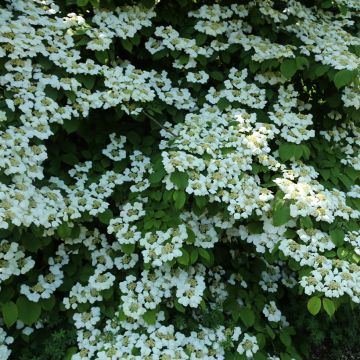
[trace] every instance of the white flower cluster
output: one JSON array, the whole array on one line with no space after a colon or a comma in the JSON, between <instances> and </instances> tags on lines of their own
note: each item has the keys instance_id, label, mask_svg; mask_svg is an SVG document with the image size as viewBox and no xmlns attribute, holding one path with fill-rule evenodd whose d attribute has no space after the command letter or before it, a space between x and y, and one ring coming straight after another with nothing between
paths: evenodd
<instances>
[{"instance_id":1,"label":"white flower cluster","mask_svg":"<svg viewBox=\"0 0 360 360\"><path fill-rule=\"evenodd\" d=\"M30 301L37 302L41 299L49 299L56 290L63 282L64 274L61 268L65 265L69 263L69 256L66 252L65 244L61 244L56 252L55 257L50 257L48 260L49 267L49 271L47 275L39 275L37 283L31 287L25 284L21 284L20 293L24 294Z\"/></svg>"},{"instance_id":2,"label":"white flower cluster","mask_svg":"<svg viewBox=\"0 0 360 360\"><path fill-rule=\"evenodd\" d=\"M0 328L0 358L6 360L10 358L11 352L11 351L8 346L13 343L14 339L6 334L5 330L1 327Z\"/></svg>"},{"instance_id":3,"label":"white flower cluster","mask_svg":"<svg viewBox=\"0 0 360 360\"><path fill-rule=\"evenodd\" d=\"M332 148L338 148L345 156L339 161L343 164L347 164L351 166L356 170L360 170L360 127L356 126L356 124L350 122L348 123L342 123L342 125L334 128L328 131L321 131L320 134L327 140L332 142Z\"/></svg>"},{"instance_id":4,"label":"white flower cluster","mask_svg":"<svg viewBox=\"0 0 360 360\"><path fill-rule=\"evenodd\" d=\"M201 109L200 114L187 114L184 123L179 124L172 128L172 133L181 135L169 141L162 141L160 148L166 150L162 153L165 170L170 174L177 170L189 173L189 181L186 189L187 193L201 196L208 195L212 201L228 204L227 209L235 219L246 218L255 210L260 214L269 209L269 203L273 196L269 190L261 187L258 177L245 172L251 169L253 157L264 155L266 157L269 151L268 142L274 135L274 126L268 124L256 123L256 115L232 109L227 113L221 115L220 111L215 108L207 106ZM163 136L171 137L164 129ZM167 179L168 188L172 188Z\"/></svg>"},{"instance_id":5,"label":"white flower cluster","mask_svg":"<svg viewBox=\"0 0 360 360\"><path fill-rule=\"evenodd\" d=\"M6 240L1 240L0 245L0 284L8 279L12 276L18 276L26 273L34 267L35 262L30 256L26 256L23 250L18 243L14 242L10 242Z\"/></svg>"},{"instance_id":6,"label":"white flower cluster","mask_svg":"<svg viewBox=\"0 0 360 360\"><path fill-rule=\"evenodd\" d=\"M217 90L213 87L210 88L208 93L206 96L206 100L211 104L216 104L223 98L227 99L230 103L239 103L254 108L258 109L262 109L266 105L265 94L265 90L258 87L252 83L251 84L246 82L245 79L248 75L247 69L239 70L235 68L231 68L228 77L228 79L224 81L225 89L221 90Z\"/></svg>"},{"instance_id":7,"label":"white flower cluster","mask_svg":"<svg viewBox=\"0 0 360 360\"><path fill-rule=\"evenodd\" d=\"M352 84L350 85L345 87L343 91L342 98L341 96L344 106L349 107L353 107L356 109L360 109L360 87L355 85L356 84Z\"/></svg>"},{"instance_id":8,"label":"white flower cluster","mask_svg":"<svg viewBox=\"0 0 360 360\"><path fill-rule=\"evenodd\" d=\"M358 46L360 43L360 39L344 30L344 26L350 26L354 22L347 17L339 18L335 20L331 14L321 11L314 11L295 0L290 0L286 10L288 14L297 17L297 23L285 26L286 31L294 33L296 37L305 44L300 46L303 54L307 55L313 53L316 60L325 65L329 65L334 68L340 70L344 69L353 70L359 67L360 62L359 57L349 50L352 45Z\"/></svg>"},{"instance_id":9,"label":"white flower cluster","mask_svg":"<svg viewBox=\"0 0 360 360\"><path fill-rule=\"evenodd\" d=\"M346 204L346 193L336 189L330 190L327 189L316 180L305 180L297 179L297 181L292 181L285 178L279 178L274 180L278 186L285 194L284 199L292 200L293 203L290 206L290 213L293 218L309 216L314 217L316 221L324 221L330 223L334 222L336 217L339 217L346 220L353 219L359 219L360 215L360 211L355 210Z\"/></svg>"},{"instance_id":10,"label":"white flower cluster","mask_svg":"<svg viewBox=\"0 0 360 360\"><path fill-rule=\"evenodd\" d=\"M91 39L87 44L86 49L101 51L108 49L114 38L120 38L122 39L133 38L138 31L143 27L147 27L152 26L151 19L156 15L154 11L150 11L140 6L125 6L116 8L114 11L108 11L96 10L91 22L99 27L98 28L94 27L89 28L86 33Z\"/></svg>"},{"instance_id":11,"label":"white flower cluster","mask_svg":"<svg viewBox=\"0 0 360 360\"><path fill-rule=\"evenodd\" d=\"M223 309L233 300L236 308L245 306L245 300L239 297L232 299L234 293L255 287L265 295L267 303L260 309L269 321L288 326L273 298L282 285L291 288L299 282L306 294L320 293L330 298L346 295L354 302L360 303L360 269L355 256L342 256L342 251L360 256L360 234L358 230L345 232L344 247L336 255L327 257L336 247L330 231L324 230L319 224L338 226L338 222L359 221L360 213L351 202L360 199L360 187L356 183L346 192L323 185L315 168L294 160L282 164L277 147L279 137L299 146L315 137L313 108L276 68L261 69L255 76L253 69L231 67L217 80L217 72L208 71L203 62L220 59L230 47L241 45L255 68L285 58L293 59L300 53L336 70L355 70L360 63L352 47L360 46L360 40L343 29L354 25L350 15L334 16L327 12L311 9L294 0L287 1L282 12L275 9L275 2L266 0L253 1L246 5L205 5L187 14L194 24L194 36L184 35L171 25L155 23L153 34L144 41L145 49L154 56L171 55L172 66L183 78L163 70L142 69L119 57L107 57L116 43L125 48L141 40L140 30L151 25L156 11L138 5L118 7L112 11L95 9L93 15L61 14L58 7L49 1L18 0L0 9L0 60L5 72L0 75L0 85L4 90L0 103L0 167L2 178L0 185L0 229L37 227L47 236L53 236L60 241L54 256L49 256L47 273L20 283L20 292L33 302L51 298L64 282L66 271L72 272L72 256L80 256L87 262L63 299L63 306L73 314L79 350L72 360L113 359L165 360L182 359L225 360L225 345L251 360L261 347L253 333L243 333L239 326L213 328L202 325L203 311L220 311L226 316L232 312ZM72 165L65 177L46 178L47 142L60 126L83 124L92 111L114 109L128 118L138 118L153 101L167 106L163 116L176 114L185 118L175 125L166 122L158 149L166 175L159 180L160 198L170 195L163 213L173 205L171 195L180 193L190 199L184 210L174 215L176 225L163 224L153 231L149 218L154 206L149 175L157 174L152 151L133 149L122 131L109 133L110 142L102 147L94 159ZM338 126L319 133L341 156L340 164L360 171L360 130L350 119ZM0 240L0 282L25 274L34 267L35 262L16 241ZM278 43L251 33L253 29L245 19L256 6L265 20L281 31L294 34L303 45ZM229 262L239 265L235 273L220 265L205 266L221 242L229 248ZM358 79L343 89L342 99L345 107L360 109ZM188 331L169 319L169 309L184 313L199 324L196 330ZM255 282L242 273L245 258L258 260L264 266ZM269 261L265 255L276 253L310 271L298 279L295 272L290 272L285 261ZM280 198L290 215L281 227L273 224L274 204ZM0 359L9 359L9 344L14 340L0 327ZM27 336L44 325L40 321L30 328L18 321L15 328ZM115 295L114 315L105 314L101 302ZM107 235L88 224L95 216L107 225ZM172 179L182 172L187 184L182 188ZM331 120L342 120L341 112L327 114ZM96 172L98 159L105 164L100 175ZM255 252L244 254L242 247L250 244ZM108 221L103 219L115 208L119 210ZM83 60L84 50L97 58ZM349 1L349 6L358 9L355 1ZM301 226L308 219L313 226ZM286 25L290 17L297 21Z\"/></svg>"},{"instance_id":12,"label":"white flower cluster","mask_svg":"<svg viewBox=\"0 0 360 360\"><path fill-rule=\"evenodd\" d=\"M315 136L315 130L306 128L313 125L311 114L307 114L295 113L290 110L295 107L300 108L297 100L298 92L294 90L293 84L286 87L280 85L278 98L278 102L273 105L274 111L268 113L269 117L274 123L280 127L280 136L284 138L286 141L298 144L309 139L310 138ZM311 110L311 105L307 104L304 108L308 110Z\"/></svg>"}]
</instances>

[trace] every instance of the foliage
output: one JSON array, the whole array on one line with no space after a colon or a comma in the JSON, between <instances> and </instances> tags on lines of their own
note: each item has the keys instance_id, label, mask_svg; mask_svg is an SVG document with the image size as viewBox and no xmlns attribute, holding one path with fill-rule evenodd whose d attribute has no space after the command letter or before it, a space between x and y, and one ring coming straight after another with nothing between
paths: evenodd
<instances>
[{"instance_id":1,"label":"foliage","mask_svg":"<svg viewBox=\"0 0 360 360\"><path fill-rule=\"evenodd\" d=\"M53 359L163 359L288 360L309 358L311 342L331 341L336 348L348 331L359 331L356 324L332 331L343 319L341 309L357 308L360 301L360 151L360 75L359 5L357 0L217 1L125 1L95 0L39 1L0 1L0 312L0 358L28 360ZM306 337L301 335L302 324L309 328Z\"/></svg>"},{"instance_id":2,"label":"foliage","mask_svg":"<svg viewBox=\"0 0 360 360\"><path fill-rule=\"evenodd\" d=\"M48 329L43 329L36 332L36 335L29 345L25 348L19 349L15 347L13 356L20 360L63 360L69 354L68 349L74 349L74 345L76 345L76 332L74 329L68 330L60 329L49 333Z\"/></svg>"}]
</instances>

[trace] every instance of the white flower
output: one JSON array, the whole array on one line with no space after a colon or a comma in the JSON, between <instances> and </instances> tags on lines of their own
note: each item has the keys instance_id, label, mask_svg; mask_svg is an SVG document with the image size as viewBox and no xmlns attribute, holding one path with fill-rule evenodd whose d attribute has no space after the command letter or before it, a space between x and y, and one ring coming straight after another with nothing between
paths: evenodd
<instances>
[{"instance_id":1,"label":"white flower","mask_svg":"<svg viewBox=\"0 0 360 360\"><path fill-rule=\"evenodd\" d=\"M237 347L237 350L240 355L245 354L247 358L252 359L254 354L259 350L259 346L257 344L257 340L255 336L250 336L249 334L245 333L244 337Z\"/></svg>"},{"instance_id":2,"label":"white flower","mask_svg":"<svg viewBox=\"0 0 360 360\"><path fill-rule=\"evenodd\" d=\"M263 309L263 313L268 320L274 322L279 322L281 319L281 312L278 310L274 301L270 301L270 303L265 305Z\"/></svg>"}]
</instances>

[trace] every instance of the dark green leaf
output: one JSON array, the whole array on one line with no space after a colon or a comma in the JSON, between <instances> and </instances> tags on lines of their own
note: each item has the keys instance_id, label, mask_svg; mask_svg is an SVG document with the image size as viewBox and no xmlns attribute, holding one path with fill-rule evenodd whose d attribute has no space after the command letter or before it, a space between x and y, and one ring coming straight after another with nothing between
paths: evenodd
<instances>
[{"instance_id":1,"label":"dark green leaf","mask_svg":"<svg viewBox=\"0 0 360 360\"><path fill-rule=\"evenodd\" d=\"M36 322L39 318L41 313L41 307L40 303L37 303L29 301L25 296L21 296L17 299L16 304L18 311L18 319L22 321L27 325L30 326Z\"/></svg>"},{"instance_id":2,"label":"dark green leaf","mask_svg":"<svg viewBox=\"0 0 360 360\"><path fill-rule=\"evenodd\" d=\"M295 60L291 59L286 59L281 63L280 68L281 73L285 78L290 79L291 79L294 74L296 73L297 69L297 65Z\"/></svg>"},{"instance_id":3,"label":"dark green leaf","mask_svg":"<svg viewBox=\"0 0 360 360\"><path fill-rule=\"evenodd\" d=\"M315 296L313 296L308 300L307 307L308 311L313 315L315 315L320 311L321 307L321 301L319 297Z\"/></svg>"},{"instance_id":4,"label":"dark green leaf","mask_svg":"<svg viewBox=\"0 0 360 360\"><path fill-rule=\"evenodd\" d=\"M16 305L14 302L10 301L2 305L2 313L4 322L7 327L9 327L13 325L16 321L18 317L18 310Z\"/></svg>"}]
</instances>

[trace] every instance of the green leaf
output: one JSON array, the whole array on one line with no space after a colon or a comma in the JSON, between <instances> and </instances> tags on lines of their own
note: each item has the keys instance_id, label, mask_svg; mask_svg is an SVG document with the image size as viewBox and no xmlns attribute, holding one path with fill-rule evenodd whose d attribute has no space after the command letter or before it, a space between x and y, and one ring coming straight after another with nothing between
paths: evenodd
<instances>
[{"instance_id":1,"label":"green leaf","mask_svg":"<svg viewBox=\"0 0 360 360\"><path fill-rule=\"evenodd\" d=\"M321 308L321 301L319 297L315 296L314 296L309 299L307 304L307 308L310 313L315 316L320 310Z\"/></svg>"},{"instance_id":2,"label":"green leaf","mask_svg":"<svg viewBox=\"0 0 360 360\"><path fill-rule=\"evenodd\" d=\"M175 171L175 172L171 174L170 179L173 183L174 184L181 190L185 189L187 187L189 178L188 174L183 172Z\"/></svg>"},{"instance_id":3,"label":"green leaf","mask_svg":"<svg viewBox=\"0 0 360 360\"><path fill-rule=\"evenodd\" d=\"M94 77L96 76L86 75L81 74L77 76L78 80L83 84L84 84L87 89L90 90L94 87L96 78Z\"/></svg>"},{"instance_id":4,"label":"green leaf","mask_svg":"<svg viewBox=\"0 0 360 360\"><path fill-rule=\"evenodd\" d=\"M164 166L162 162L162 158L160 157L161 158L157 158L152 165L152 169L153 171L149 176L149 180L151 184L155 184L160 182L164 177L166 174L166 172Z\"/></svg>"},{"instance_id":5,"label":"green leaf","mask_svg":"<svg viewBox=\"0 0 360 360\"><path fill-rule=\"evenodd\" d=\"M89 0L78 0L76 1L77 5L77 6L84 7L82 6L86 6Z\"/></svg>"},{"instance_id":6,"label":"green leaf","mask_svg":"<svg viewBox=\"0 0 360 360\"><path fill-rule=\"evenodd\" d=\"M288 205L284 204L282 207L281 205L276 208L275 209L273 213L273 224L276 226L280 226L285 224L291 219L290 214L290 208Z\"/></svg>"},{"instance_id":7,"label":"green leaf","mask_svg":"<svg viewBox=\"0 0 360 360\"><path fill-rule=\"evenodd\" d=\"M109 224L110 221L113 217L114 216L112 211L110 210L112 209L107 209L103 212L98 214L98 219L99 219L101 223L105 224Z\"/></svg>"},{"instance_id":8,"label":"green leaf","mask_svg":"<svg viewBox=\"0 0 360 360\"><path fill-rule=\"evenodd\" d=\"M230 102L225 98L221 98L217 103L218 108L222 111L226 109L230 104Z\"/></svg>"},{"instance_id":9,"label":"green leaf","mask_svg":"<svg viewBox=\"0 0 360 360\"><path fill-rule=\"evenodd\" d=\"M217 71L213 71L209 73L210 77L216 80L220 81L224 80L224 76L221 72Z\"/></svg>"},{"instance_id":10,"label":"green leaf","mask_svg":"<svg viewBox=\"0 0 360 360\"><path fill-rule=\"evenodd\" d=\"M335 74L334 79L335 86L339 89L344 86L348 85L355 79L357 75L357 71L355 70L340 70Z\"/></svg>"},{"instance_id":11,"label":"green leaf","mask_svg":"<svg viewBox=\"0 0 360 360\"><path fill-rule=\"evenodd\" d=\"M18 317L18 311L17 307L15 303L11 301L8 302L2 305L2 313L4 322L7 327L9 327L13 325L16 321Z\"/></svg>"},{"instance_id":12,"label":"green leaf","mask_svg":"<svg viewBox=\"0 0 360 360\"><path fill-rule=\"evenodd\" d=\"M64 239L70 237L72 230L72 228L66 223L61 223L56 230L59 237Z\"/></svg>"},{"instance_id":13,"label":"green leaf","mask_svg":"<svg viewBox=\"0 0 360 360\"><path fill-rule=\"evenodd\" d=\"M343 174L339 174L338 177L340 181L344 184L345 188L349 191L352 185L354 185L353 181L347 177L347 176Z\"/></svg>"},{"instance_id":14,"label":"green leaf","mask_svg":"<svg viewBox=\"0 0 360 360\"><path fill-rule=\"evenodd\" d=\"M309 62L307 58L300 56L298 58L297 56L295 60L297 68L297 69L302 70L309 67Z\"/></svg>"},{"instance_id":15,"label":"green leaf","mask_svg":"<svg viewBox=\"0 0 360 360\"><path fill-rule=\"evenodd\" d=\"M47 311L53 310L52 309L55 305L56 301L55 297L52 295L50 298L46 299L41 299L40 302L39 302L42 308L43 309Z\"/></svg>"},{"instance_id":16,"label":"green leaf","mask_svg":"<svg viewBox=\"0 0 360 360\"><path fill-rule=\"evenodd\" d=\"M71 359L76 352L77 352L77 348L75 347L70 347L66 352L65 356L63 360L71 360Z\"/></svg>"},{"instance_id":17,"label":"green leaf","mask_svg":"<svg viewBox=\"0 0 360 360\"><path fill-rule=\"evenodd\" d=\"M259 348L259 349L263 349L265 347L266 343L266 338L264 334L262 333L258 333L256 336L257 341ZM255 360L255 357L254 358Z\"/></svg>"},{"instance_id":18,"label":"green leaf","mask_svg":"<svg viewBox=\"0 0 360 360\"><path fill-rule=\"evenodd\" d=\"M195 198L195 202L198 207L201 208L205 207L208 203L208 198L205 196L196 196Z\"/></svg>"},{"instance_id":19,"label":"green leaf","mask_svg":"<svg viewBox=\"0 0 360 360\"><path fill-rule=\"evenodd\" d=\"M339 247L340 246L344 243L345 233L340 229L335 229L330 231L330 236L332 241L335 245Z\"/></svg>"},{"instance_id":20,"label":"green leaf","mask_svg":"<svg viewBox=\"0 0 360 360\"><path fill-rule=\"evenodd\" d=\"M102 64L106 64L109 60L109 56L107 51L106 50L104 51L95 51L95 56L98 61Z\"/></svg>"},{"instance_id":21,"label":"green leaf","mask_svg":"<svg viewBox=\"0 0 360 360\"><path fill-rule=\"evenodd\" d=\"M261 352L258 352L254 354L253 359L256 360L267 360L268 358L265 354Z\"/></svg>"},{"instance_id":22,"label":"green leaf","mask_svg":"<svg viewBox=\"0 0 360 360\"><path fill-rule=\"evenodd\" d=\"M289 334L287 333L289 332L282 331L284 332L280 333L280 339L283 344L287 347L289 347L291 344L291 338Z\"/></svg>"},{"instance_id":23,"label":"green leaf","mask_svg":"<svg viewBox=\"0 0 360 360\"><path fill-rule=\"evenodd\" d=\"M156 319L157 311L156 309L151 309L153 310L149 310L144 313L143 318L149 325L154 325L156 323Z\"/></svg>"},{"instance_id":24,"label":"green leaf","mask_svg":"<svg viewBox=\"0 0 360 360\"><path fill-rule=\"evenodd\" d=\"M255 317L253 311L250 309L246 307L242 307L239 311L239 314L240 318L244 324L248 327L252 326L253 325L255 321Z\"/></svg>"},{"instance_id":25,"label":"green leaf","mask_svg":"<svg viewBox=\"0 0 360 360\"><path fill-rule=\"evenodd\" d=\"M77 131L80 125L80 121L81 120L72 118L73 119L69 120L64 121L64 122L63 126L65 130L68 134L73 133Z\"/></svg>"},{"instance_id":26,"label":"green leaf","mask_svg":"<svg viewBox=\"0 0 360 360\"><path fill-rule=\"evenodd\" d=\"M197 261L198 257L199 254L198 249L193 249L190 254L190 264L194 264Z\"/></svg>"},{"instance_id":27,"label":"green leaf","mask_svg":"<svg viewBox=\"0 0 360 360\"><path fill-rule=\"evenodd\" d=\"M189 254L185 249L181 249L182 253L182 255L176 259L179 264L185 265L189 265L190 263L190 258Z\"/></svg>"},{"instance_id":28,"label":"green leaf","mask_svg":"<svg viewBox=\"0 0 360 360\"><path fill-rule=\"evenodd\" d=\"M155 4L155 0L143 0L141 1L144 6L149 9L153 7Z\"/></svg>"},{"instance_id":29,"label":"green leaf","mask_svg":"<svg viewBox=\"0 0 360 360\"><path fill-rule=\"evenodd\" d=\"M294 144L288 143L281 143L279 147L279 154L280 158L283 162L291 159L294 155Z\"/></svg>"},{"instance_id":30,"label":"green leaf","mask_svg":"<svg viewBox=\"0 0 360 360\"><path fill-rule=\"evenodd\" d=\"M198 251L199 255L204 259L207 261L210 261L211 260L211 256L210 252L205 249L201 248L199 248Z\"/></svg>"},{"instance_id":31,"label":"green leaf","mask_svg":"<svg viewBox=\"0 0 360 360\"><path fill-rule=\"evenodd\" d=\"M269 325L266 325L265 327L267 332L271 339L274 339L276 337L275 333Z\"/></svg>"},{"instance_id":32,"label":"green leaf","mask_svg":"<svg viewBox=\"0 0 360 360\"><path fill-rule=\"evenodd\" d=\"M328 65L316 64L315 67L315 73L317 77L320 77L326 73L327 73L330 68L330 66Z\"/></svg>"},{"instance_id":33,"label":"green leaf","mask_svg":"<svg viewBox=\"0 0 360 360\"><path fill-rule=\"evenodd\" d=\"M130 53L131 53L133 49L133 45L129 40L125 39L121 39L121 43L124 49L128 51Z\"/></svg>"},{"instance_id":34,"label":"green leaf","mask_svg":"<svg viewBox=\"0 0 360 360\"><path fill-rule=\"evenodd\" d=\"M207 36L207 35L203 33L199 33L201 34L196 35L195 39L196 43L197 46L201 46L206 42Z\"/></svg>"},{"instance_id":35,"label":"green leaf","mask_svg":"<svg viewBox=\"0 0 360 360\"><path fill-rule=\"evenodd\" d=\"M42 244L40 238L37 237L30 233L27 233L22 236L21 240L25 249L31 252L37 252L42 246Z\"/></svg>"},{"instance_id":36,"label":"green leaf","mask_svg":"<svg viewBox=\"0 0 360 360\"><path fill-rule=\"evenodd\" d=\"M174 300L174 305L176 310L182 313L185 313L186 310L184 306L178 302L176 298Z\"/></svg>"},{"instance_id":37,"label":"green leaf","mask_svg":"<svg viewBox=\"0 0 360 360\"><path fill-rule=\"evenodd\" d=\"M135 244L123 244L121 245L121 249L125 254L129 255L133 253L135 249Z\"/></svg>"},{"instance_id":38,"label":"green leaf","mask_svg":"<svg viewBox=\"0 0 360 360\"><path fill-rule=\"evenodd\" d=\"M182 209L185 204L186 199L186 195L184 191L179 190L175 190L173 194L173 198L175 201L175 208L178 209Z\"/></svg>"},{"instance_id":39,"label":"green leaf","mask_svg":"<svg viewBox=\"0 0 360 360\"><path fill-rule=\"evenodd\" d=\"M29 301L25 296L21 296L17 299L16 304L18 311L18 319L22 321L27 325L30 326L36 322L39 318L41 314L41 307L40 303L37 303Z\"/></svg>"},{"instance_id":40,"label":"green leaf","mask_svg":"<svg viewBox=\"0 0 360 360\"><path fill-rule=\"evenodd\" d=\"M327 314L331 317L334 315L336 309L335 306L334 302L330 299L326 298L323 298L322 301L323 307Z\"/></svg>"},{"instance_id":41,"label":"green leaf","mask_svg":"<svg viewBox=\"0 0 360 360\"><path fill-rule=\"evenodd\" d=\"M285 78L290 79L291 79L294 74L296 73L297 69L297 65L295 60L291 59L286 59L281 63L280 68L281 73Z\"/></svg>"}]
</instances>

